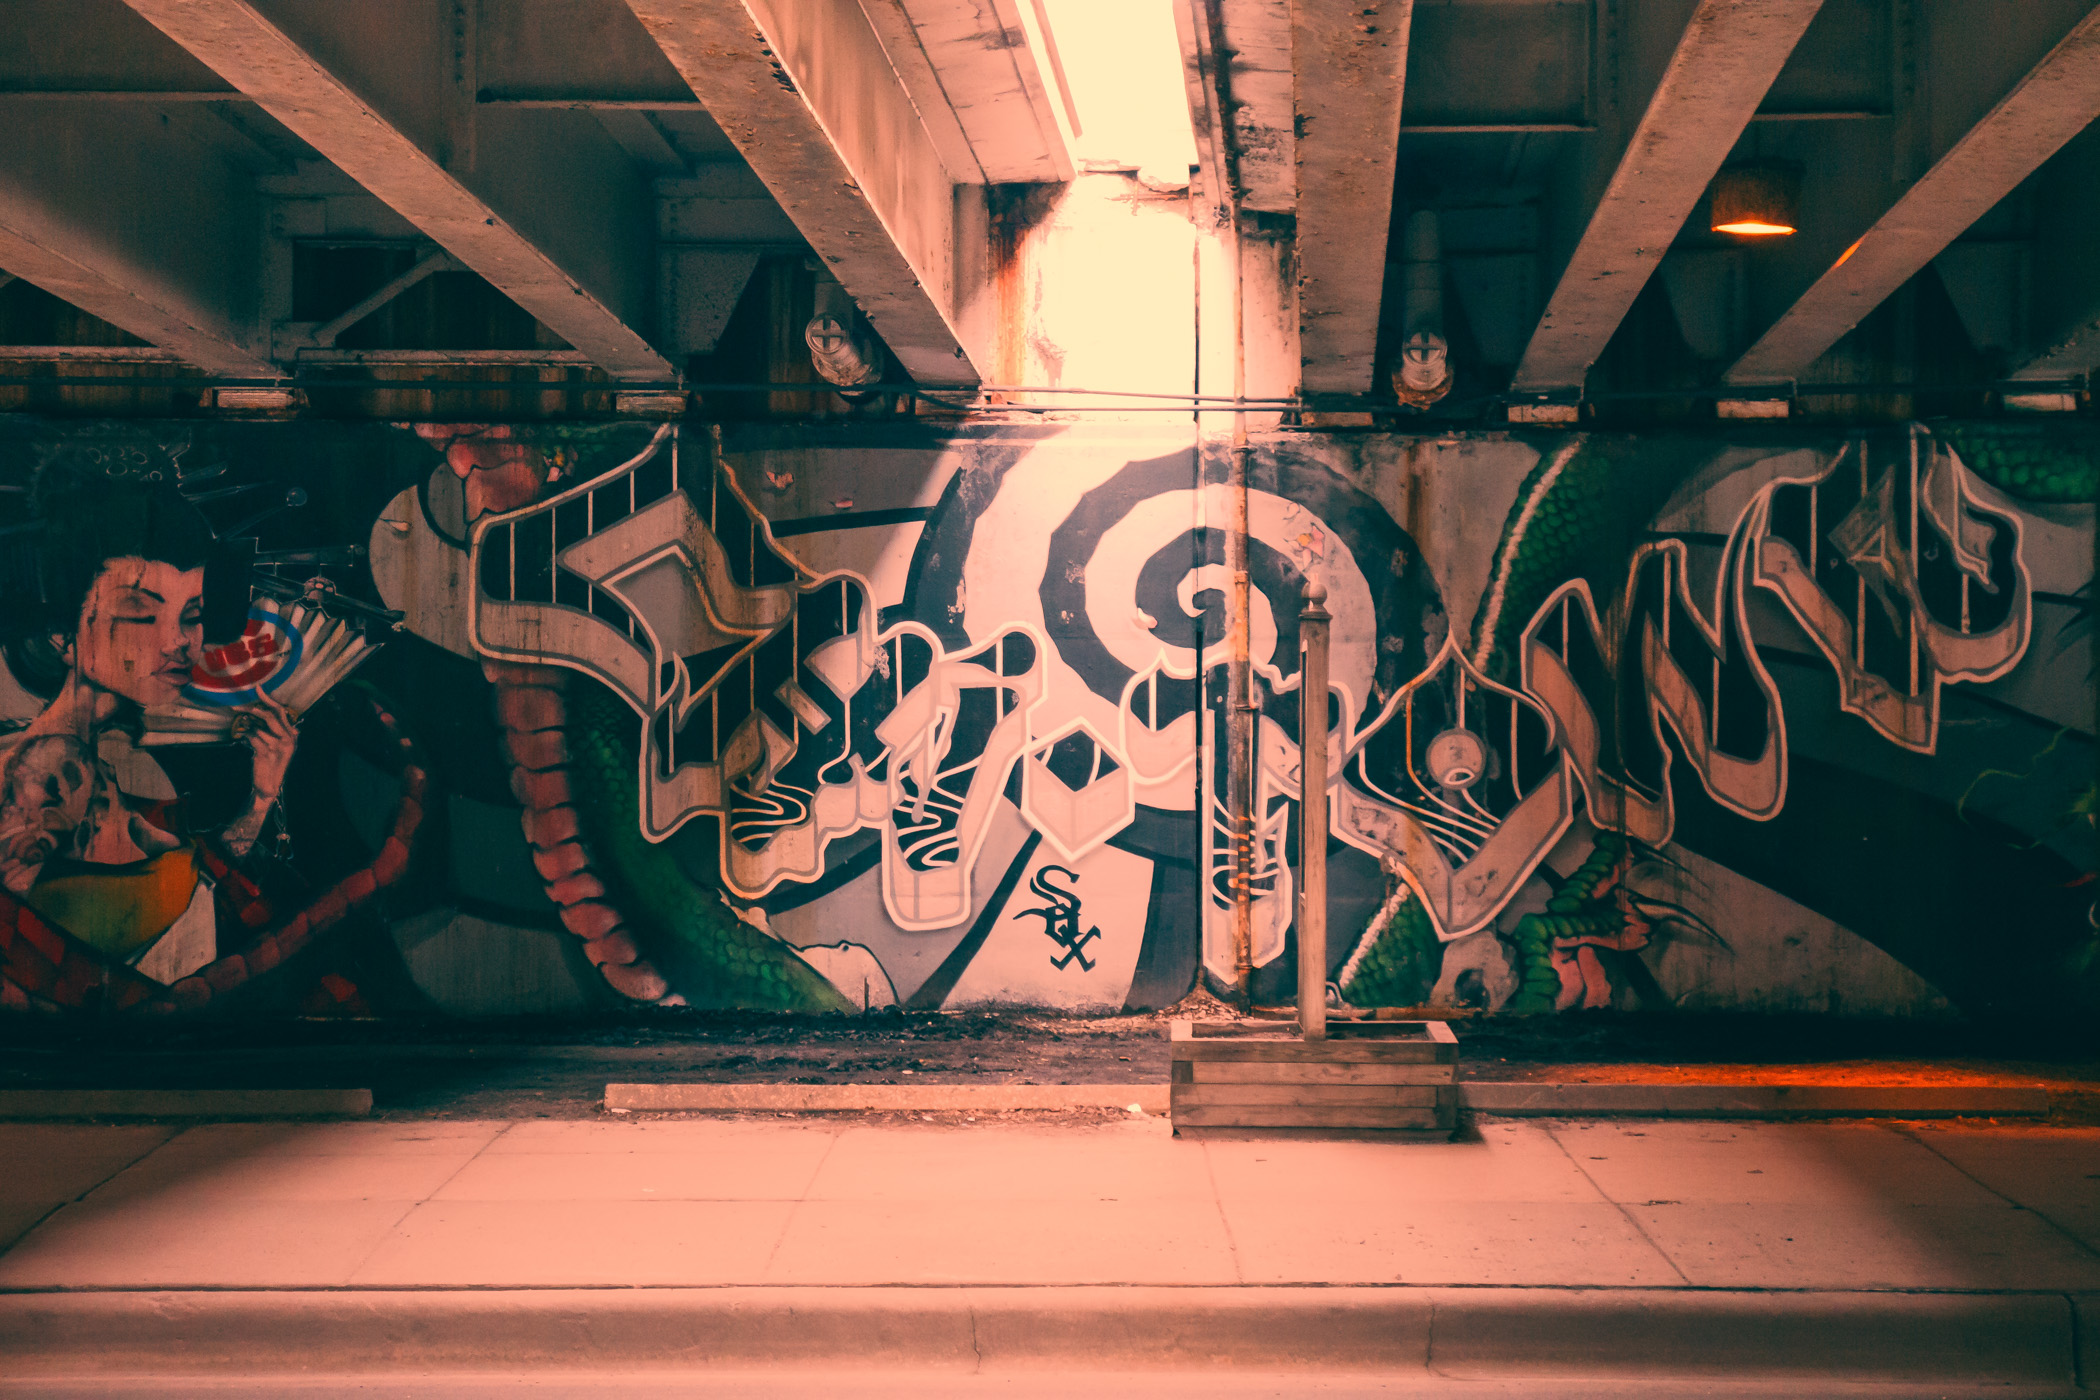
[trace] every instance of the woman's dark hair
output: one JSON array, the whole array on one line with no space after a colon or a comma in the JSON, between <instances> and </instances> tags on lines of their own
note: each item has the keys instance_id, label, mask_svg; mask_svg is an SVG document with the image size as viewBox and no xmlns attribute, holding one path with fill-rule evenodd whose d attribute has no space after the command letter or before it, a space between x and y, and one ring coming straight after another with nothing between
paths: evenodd
<instances>
[{"instance_id":1,"label":"woman's dark hair","mask_svg":"<svg viewBox=\"0 0 2100 1400\"><path fill-rule=\"evenodd\" d=\"M11 566L1 570L0 635L16 678L35 691L54 693L64 669L47 639L71 636L93 582L108 560L127 557L165 563L184 571L206 565L214 556L215 540L208 521L171 485L150 484L75 472L45 472L31 495L32 520L7 532Z\"/></svg>"}]
</instances>

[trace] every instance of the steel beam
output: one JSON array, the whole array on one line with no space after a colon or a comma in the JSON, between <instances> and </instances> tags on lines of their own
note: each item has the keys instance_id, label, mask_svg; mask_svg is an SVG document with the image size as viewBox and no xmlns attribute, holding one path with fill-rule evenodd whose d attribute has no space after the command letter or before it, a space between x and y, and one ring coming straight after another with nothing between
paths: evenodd
<instances>
[{"instance_id":1,"label":"steel beam","mask_svg":"<svg viewBox=\"0 0 2100 1400\"><path fill-rule=\"evenodd\" d=\"M957 188L857 0L627 0L682 76L915 381L930 384L973 384L983 376L957 325Z\"/></svg>"},{"instance_id":2,"label":"steel beam","mask_svg":"<svg viewBox=\"0 0 2100 1400\"><path fill-rule=\"evenodd\" d=\"M1038 43L1047 49L1048 35L1037 30L1037 43L1030 43L1034 0L865 0L862 6L955 180L960 183L1055 182L1071 180L1074 168L1057 111L1054 77L1038 59Z\"/></svg>"},{"instance_id":3,"label":"steel beam","mask_svg":"<svg viewBox=\"0 0 2100 1400\"><path fill-rule=\"evenodd\" d=\"M1579 389L1743 131L1824 0L1701 0L1526 348L1512 381L1512 389L1530 392Z\"/></svg>"},{"instance_id":4,"label":"steel beam","mask_svg":"<svg viewBox=\"0 0 2100 1400\"><path fill-rule=\"evenodd\" d=\"M1292 8L1293 86L1301 384L1308 393L1366 394L1371 389L1399 140L1413 0L1299 0Z\"/></svg>"},{"instance_id":5,"label":"steel beam","mask_svg":"<svg viewBox=\"0 0 2100 1400\"><path fill-rule=\"evenodd\" d=\"M1220 61L1229 102L1222 115L1233 155L1240 208L1260 212L1290 213L1295 209L1298 190L1295 150L1296 82L1294 76L1294 28L1289 0L1215 0ZM1348 14L1348 6L1322 5L1329 17ZM1392 8L1395 0L1383 0L1383 8Z\"/></svg>"},{"instance_id":6,"label":"steel beam","mask_svg":"<svg viewBox=\"0 0 2100 1400\"><path fill-rule=\"evenodd\" d=\"M126 0L127 4L460 260L618 380L672 378L675 369L632 325L651 314L646 206L624 211L617 200L578 197L573 188L550 200L548 187L561 179L533 179L531 141L485 141L478 157L458 161L483 186L509 184L510 198L490 199L477 192L398 122L380 115L380 103L320 60L250 0ZM357 25L386 16L303 10L296 13L309 22ZM536 207L558 205L564 229L524 228ZM395 45L368 50L361 41L330 45L344 55L369 52L376 62L399 52ZM621 226L628 215L644 221L639 235ZM559 258L549 248L556 238L569 241Z\"/></svg>"},{"instance_id":7,"label":"steel beam","mask_svg":"<svg viewBox=\"0 0 2100 1400\"><path fill-rule=\"evenodd\" d=\"M1217 0L1174 0L1174 13L1192 129L1198 155L1200 197L1210 208L1212 222L1223 223L1228 217L1237 185L1225 114L1229 95L1220 53L1221 33L1216 10Z\"/></svg>"},{"instance_id":8,"label":"steel beam","mask_svg":"<svg viewBox=\"0 0 2100 1400\"><path fill-rule=\"evenodd\" d=\"M1773 384L1794 379L2100 114L2100 7L2072 27L2064 39L1942 157L1784 313L1723 376L1731 384Z\"/></svg>"},{"instance_id":9,"label":"steel beam","mask_svg":"<svg viewBox=\"0 0 2100 1400\"><path fill-rule=\"evenodd\" d=\"M203 108L168 114L166 121L127 103L111 110L84 106L21 123L0 147L0 268L204 370L232 376L275 376L280 372L254 344L254 294L251 277L261 220L250 174L213 152Z\"/></svg>"},{"instance_id":10,"label":"steel beam","mask_svg":"<svg viewBox=\"0 0 2100 1400\"><path fill-rule=\"evenodd\" d=\"M2065 381L2085 375L2100 367L2100 307L2089 307L2070 329L2053 337L2050 344L2024 361L2008 375L2007 379L2037 382Z\"/></svg>"}]
</instances>

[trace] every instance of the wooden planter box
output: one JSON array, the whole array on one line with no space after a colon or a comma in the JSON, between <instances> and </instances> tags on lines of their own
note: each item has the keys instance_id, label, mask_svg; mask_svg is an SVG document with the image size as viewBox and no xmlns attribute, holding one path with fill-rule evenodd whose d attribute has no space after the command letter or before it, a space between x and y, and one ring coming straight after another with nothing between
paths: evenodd
<instances>
[{"instance_id":1,"label":"wooden planter box","mask_svg":"<svg viewBox=\"0 0 2100 1400\"><path fill-rule=\"evenodd\" d=\"M1171 1116L1174 1129L1304 1129L1388 1132L1413 1137L1448 1137L1457 1126L1457 1039L1442 1021L1367 1021L1330 1023L1325 1041L1304 1041L1295 1026L1176 1021L1170 1031Z\"/></svg>"}]
</instances>

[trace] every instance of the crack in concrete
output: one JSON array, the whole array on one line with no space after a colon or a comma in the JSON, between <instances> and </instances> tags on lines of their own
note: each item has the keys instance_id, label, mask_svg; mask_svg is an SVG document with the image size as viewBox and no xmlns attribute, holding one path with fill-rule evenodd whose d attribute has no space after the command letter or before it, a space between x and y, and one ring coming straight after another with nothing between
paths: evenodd
<instances>
[{"instance_id":1,"label":"crack in concrete","mask_svg":"<svg viewBox=\"0 0 2100 1400\"><path fill-rule=\"evenodd\" d=\"M2082 1311L2076 1296L2065 1293L2064 1297L2070 1313L2070 1336L2073 1385L2082 1391L2091 1388L2090 1382L2100 1377L2088 1376L2085 1364L2085 1344Z\"/></svg>"},{"instance_id":2,"label":"crack in concrete","mask_svg":"<svg viewBox=\"0 0 2100 1400\"><path fill-rule=\"evenodd\" d=\"M801 1191L797 1194L760 1270L761 1278L769 1276L779 1251L792 1227L802 1205L808 1201L810 1189L814 1184L844 1135L844 1131L833 1131L830 1135L824 1151L813 1168Z\"/></svg>"},{"instance_id":3,"label":"crack in concrete","mask_svg":"<svg viewBox=\"0 0 2100 1400\"><path fill-rule=\"evenodd\" d=\"M1202 1151L1211 1192L1213 1205L1218 1215L1233 1266L1235 1279L1240 1286L1247 1284L1236 1240L1229 1219L1223 1207L1222 1194L1219 1189L1215 1172L1215 1164L1210 1155L1207 1142L1198 1142Z\"/></svg>"},{"instance_id":4,"label":"crack in concrete","mask_svg":"<svg viewBox=\"0 0 2100 1400\"><path fill-rule=\"evenodd\" d=\"M388 1225L386 1231L357 1260L345 1273L346 1286L394 1236L404 1220L420 1206L431 1203L442 1190L463 1171L518 1125L513 1122L506 1123L463 1161L441 1182L418 1200L406 1202L402 1211Z\"/></svg>"},{"instance_id":5,"label":"crack in concrete","mask_svg":"<svg viewBox=\"0 0 2100 1400\"><path fill-rule=\"evenodd\" d=\"M1646 1230L1625 1204L1618 1201L1600 1185L1549 1126L1541 1129L1597 1193L1600 1198L1617 1210L1636 1235L1665 1262L1682 1283L1688 1287L1693 1286L1691 1281L1675 1261Z\"/></svg>"},{"instance_id":6,"label":"crack in concrete","mask_svg":"<svg viewBox=\"0 0 2100 1400\"><path fill-rule=\"evenodd\" d=\"M2087 1254L2100 1258L2100 1250L2039 1208L2020 1201L1996 1189L1940 1151L1913 1129L1899 1126L1889 1126L1888 1131L1908 1139L1987 1192L2017 1209L2032 1214Z\"/></svg>"}]
</instances>

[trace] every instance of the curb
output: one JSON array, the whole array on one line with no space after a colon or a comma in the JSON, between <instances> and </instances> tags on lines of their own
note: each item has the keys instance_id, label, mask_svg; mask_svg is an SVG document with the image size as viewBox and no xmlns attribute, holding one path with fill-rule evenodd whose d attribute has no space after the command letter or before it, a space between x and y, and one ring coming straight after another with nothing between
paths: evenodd
<instances>
[{"instance_id":1,"label":"curb","mask_svg":"<svg viewBox=\"0 0 2100 1400\"><path fill-rule=\"evenodd\" d=\"M728 1288L686 1289L53 1293L0 1295L0 1348L14 1380L152 1374L166 1377L281 1372L290 1358L311 1374L597 1367L750 1370L838 1367L974 1372L1058 1368L1099 1371L1276 1368L1423 1373L1440 1379L1633 1377L1766 1381L1971 1383L2073 1390L2077 1383L2075 1307L2091 1315L2095 1300L2062 1295L1363 1287Z\"/></svg>"},{"instance_id":2,"label":"curb","mask_svg":"<svg viewBox=\"0 0 2100 1400\"><path fill-rule=\"evenodd\" d=\"M2018 1086L1872 1086L1508 1082L1466 1081L1458 1085L1463 1109L1491 1116L1752 1118L1885 1116L1911 1118L2045 1116L2051 1108L2047 1089ZM651 1082L607 1084L603 1104L612 1111L712 1111L836 1112L847 1111L998 1111L1138 1108L1150 1115L1169 1113L1168 1084L1023 1085L1007 1084L746 1084Z\"/></svg>"},{"instance_id":3,"label":"curb","mask_svg":"<svg viewBox=\"0 0 2100 1400\"><path fill-rule=\"evenodd\" d=\"M93 1118L133 1117L238 1119L290 1117L364 1117L373 1109L373 1093L366 1089L0 1089L0 1119Z\"/></svg>"},{"instance_id":4,"label":"curb","mask_svg":"<svg viewBox=\"0 0 2100 1400\"><path fill-rule=\"evenodd\" d=\"M1163 1115L1169 1111L1169 1088L1164 1083L1072 1085L846 1084L842 1085L675 1083L608 1083L605 1093L605 1108L617 1111L720 1111L763 1110L791 1112L972 1110L986 1112L1022 1110L1099 1109L1127 1110L1134 1105L1148 1114Z\"/></svg>"},{"instance_id":5,"label":"curb","mask_svg":"<svg viewBox=\"0 0 2100 1400\"><path fill-rule=\"evenodd\" d=\"M2046 1116L2052 1106L2048 1089L1999 1085L1912 1086L1852 1086L1815 1084L1577 1083L1472 1081L1460 1084L1462 1103L1474 1112L1502 1116L1596 1116L1627 1115L1705 1118L1807 1116L1895 1116L1904 1118Z\"/></svg>"}]
</instances>

